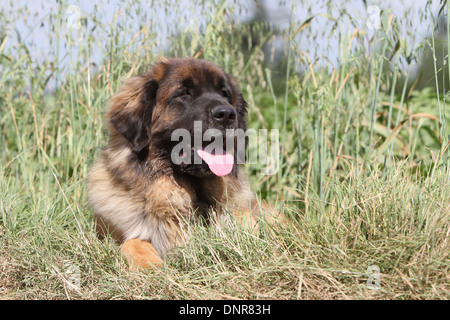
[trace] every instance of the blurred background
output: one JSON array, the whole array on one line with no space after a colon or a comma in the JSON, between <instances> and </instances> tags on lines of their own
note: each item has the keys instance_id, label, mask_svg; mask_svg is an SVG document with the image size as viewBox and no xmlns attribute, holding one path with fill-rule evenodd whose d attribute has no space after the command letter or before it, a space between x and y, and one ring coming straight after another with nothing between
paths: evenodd
<instances>
[{"instance_id":1,"label":"blurred background","mask_svg":"<svg viewBox=\"0 0 450 320\"><path fill-rule=\"evenodd\" d=\"M91 44L88 60L94 71L105 66L112 38L116 37L116 31L124 41L138 40L144 37L143 27L152 34L148 50L157 55L179 55L191 53L177 50L179 40L189 41L191 33L204 33L214 15L221 11L233 30L241 34L242 48L248 56L256 47L263 51L265 63L278 75L286 71L283 65L287 59L287 47L290 25L294 24L296 28L293 39L315 64L335 69L341 61L340 41L343 35L351 34L355 29L364 34L365 40L353 46L371 46L370 41L380 28L381 16L394 15L396 22L396 33L406 54L396 61L404 72L409 66L415 73L408 79L412 82L421 75L420 88L435 85L431 53L425 39L435 36L438 69L448 73L442 66L443 57L447 55L447 47L442 40L446 39L447 25L442 13L443 1L348 1L337 3L330 1L270 1L266 0L224 1L58 1L45 0L31 1L15 1L3 1L1 10L0 35L3 45L3 55L10 50L26 50L38 68L60 69L66 73L71 60L76 60L80 53L76 43L87 42ZM305 64L296 62L296 70L301 71ZM55 81L48 81L49 88L55 85ZM53 63L53 67L45 66L49 61ZM192 45L191 51L199 48Z\"/></svg>"}]
</instances>

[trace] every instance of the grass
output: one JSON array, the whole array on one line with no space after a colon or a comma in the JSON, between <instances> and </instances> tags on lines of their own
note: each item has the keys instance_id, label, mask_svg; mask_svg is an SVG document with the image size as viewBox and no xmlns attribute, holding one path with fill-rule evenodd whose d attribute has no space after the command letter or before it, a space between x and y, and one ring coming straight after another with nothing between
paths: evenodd
<instances>
[{"instance_id":1,"label":"grass","mask_svg":"<svg viewBox=\"0 0 450 320\"><path fill-rule=\"evenodd\" d=\"M195 55L215 62L237 77L249 105L248 125L254 129L279 129L281 142L280 169L274 176L261 175L264 165L245 165L256 192L263 198L275 204L288 220L269 224L262 221L258 235L252 235L236 226L232 228L197 226L188 231L192 240L184 247L176 248L161 270L131 272L112 240L99 241L94 234L91 211L86 202L85 180L88 168L106 139L102 118L106 101L117 89L121 78L141 72L159 55L157 22L135 27L136 16L142 15L139 2L125 3L111 24L101 23L93 17L87 16L96 29L84 22L81 29L56 40L74 49L76 54L63 57L59 50L42 61L25 40L12 47L5 46L12 36L11 30L0 35L0 160L0 298L8 299L449 299L450 179L448 149L448 126L442 125L449 116L446 106L446 78L438 60L432 67L444 89L415 90L405 79L411 76L398 63L418 52L409 51L401 38L402 20L393 19L388 10L382 15L382 27L369 40L368 31L360 28L339 32L339 63L324 62L325 58L313 59L301 44L299 36L314 40L317 16L300 22L293 14L286 31L261 22L245 24L231 19L233 10L239 11L239 4L222 3L193 6L191 12L208 16L205 25L190 24L171 38L171 45L165 54L173 56ZM64 4L44 17L44 22L64 30ZM88 61L98 45L106 49L100 72ZM280 66L276 65L275 49L263 51L277 39L286 39ZM371 266L379 268L379 289L370 289L367 284ZM325 18L334 21L347 14L342 9ZM70 287L73 269L79 276L80 286ZM438 41L428 41L433 52L437 52ZM14 24L13 17L2 12L6 22ZM54 33L48 33L49 42L56 41ZM444 47L450 42L446 37Z\"/></svg>"}]
</instances>

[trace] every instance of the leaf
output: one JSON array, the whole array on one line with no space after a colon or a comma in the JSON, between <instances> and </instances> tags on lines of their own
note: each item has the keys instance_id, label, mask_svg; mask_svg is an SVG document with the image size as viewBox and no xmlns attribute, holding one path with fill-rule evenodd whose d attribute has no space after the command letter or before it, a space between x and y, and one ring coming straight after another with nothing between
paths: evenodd
<instances>
[{"instance_id":1,"label":"leaf","mask_svg":"<svg viewBox=\"0 0 450 320\"><path fill-rule=\"evenodd\" d=\"M395 127L393 129L389 135L386 139L378 148L376 154L377 157L382 155L384 152L392 142L402 128L405 122L409 121L410 117L408 117L404 119ZM436 120L437 122L438 118L437 117L431 114L427 113L417 113L410 116L413 118L426 118L432 120Z\"/></svg>"},{"instance_id":2,"label":"leaf","mask_svg":"<svg viewBox=\"0 0 450 320\"><path fill-rule=\"evenodd\" d=\"M297 28L297 30L293 33L293 37L295 36L303 30L303 29L307 27L315 16L313 16L309 18L301 24L299 28Z\"/></svg>"},{"instance_id":3,"label":"leaf","mask_svg":"<svg viewBox=\"0 0 450 320\"><path fill-rule=\"evenodd\" d=\"M381 156L388 147L392 142L402 128L405 122L406 122L410 119L409 118L405 118L407 119L402 120L392 131L386 139L379 147L377 150L376 157Z\"/></svg>"}]
</instances>

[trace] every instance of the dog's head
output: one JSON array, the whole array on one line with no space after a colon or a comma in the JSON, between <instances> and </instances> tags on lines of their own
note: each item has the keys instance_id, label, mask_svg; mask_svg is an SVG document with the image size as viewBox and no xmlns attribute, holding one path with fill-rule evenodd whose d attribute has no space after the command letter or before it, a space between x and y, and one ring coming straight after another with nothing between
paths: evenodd
<instances>
[{"instance_id":1,"label":"dog's head","mask_svg":"<svg viewBox=\"0 0 450 320\"><path fill-rule=\"evenodd\" d=\"M214 175L222 176L231 173L236 174L238 160L245 158L246 139L242 135L247 129L245 120L246 103L234 80L221 69L208 61L187 58L183 59L160 59L147 73L127 80L121 89L111 100L108 116L113 128L113 135L120 135L126 139L128 147L132 150L132 154L142 161L157 158L171 163L172 168L179 173L202 177Z\"/></svg>"}]
</instances>

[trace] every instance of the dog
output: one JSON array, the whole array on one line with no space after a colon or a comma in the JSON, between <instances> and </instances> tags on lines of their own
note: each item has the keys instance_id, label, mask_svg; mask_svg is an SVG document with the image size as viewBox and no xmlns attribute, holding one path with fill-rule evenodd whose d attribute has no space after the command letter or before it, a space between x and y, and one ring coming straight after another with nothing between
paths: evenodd
<instances>
[{"instance_id":1,"label":"dog","mask_svg":"<svg viewBox=\"0 0 450 320\"><path fill-rule=\"evenodd\" d=\"M161 266L165 253L172 248L186 243L187 239L183 230L186 223L200 219L207 222L232 215L239 221L254 226L258 217L258 205L251 193L247 177L239 170L237 144L231 149L225 146L227 130L247 130L246 120L247 104L234 79L220 68L209 61L190 58L159 58L147 73L126 79L123 85L107 104L106 120L108 124L109 142L92 166L88 175L88 199L93 210L97 234L102 238L108 235L121 244L121 251L132 266L140 268L149 268ZM200 140L200 145L192 146L192 140L179 147L180 141L173 138L176 132L187 133L187 137L199 140L194 134L204 135L209 128L219 134L209 141ZM207 144L213 142L219 147L214 151L207 151ZM237 141L236 135L229 141Z\"/></svg>"}]
</instances>

